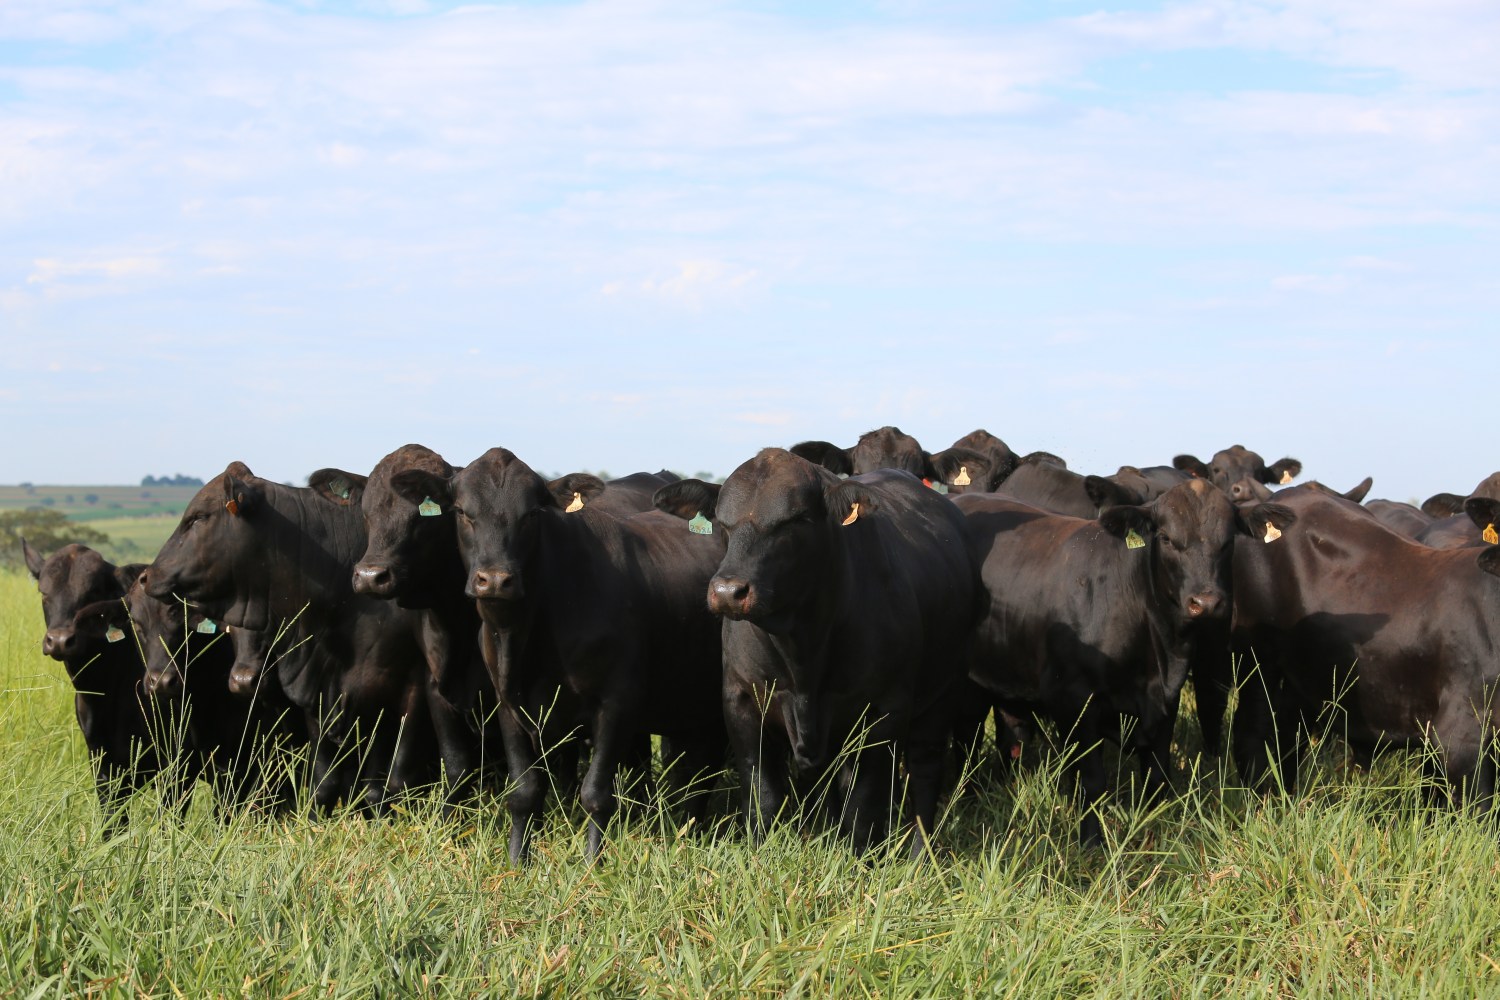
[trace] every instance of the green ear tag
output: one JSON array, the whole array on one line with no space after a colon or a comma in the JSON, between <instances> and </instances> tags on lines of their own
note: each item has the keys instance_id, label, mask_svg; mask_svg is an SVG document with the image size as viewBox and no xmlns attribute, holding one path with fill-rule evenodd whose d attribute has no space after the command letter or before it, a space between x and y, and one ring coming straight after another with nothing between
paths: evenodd
<instances>
[{"instance_id":1,"label":"green ear tag","mask_svg":"<svg viewBox=\"0 0 1500 1000\"><path fill-rule=\"evenodd\" d=\"M350 494L350 482L345 478L341 476L329 483L329 489L342 499L347 500Z\"/></svg>"},{"instance_id":2,"label":"green ear tag","mask_svg":"<svg viewBox=\"0 0 1500 1000\"><path fill-rule=\"evenodd\" d=\"M428 496L418 506L419 515L424 517L437 516L441 513L442 507Z\"/></svg>"},{"instance_id":3,"label":"green ear tag","mask_svg":"<svg viewBox=\"0 0 1500 1000\"><path fill-rule=\"evenodd\" d=\"M689 529L692 533L704 535L709 535L713 534L713 526L711 521L703 516L701 512L697 512L693 518L688 522Z\"/></svg>"},{"instance_id":4,"label":"green ear tag","mask_svg":"<svg viewBox=\"0 0 1500 1000\"><path fill-rule=\"evenodd\" d=\"M124 633L119 627L111 626L106 630L105 637L108 642L112 643L120 641L124 638Z\"/></svg>"},{"instance_id":5,"label":"green ear tag","mask_svg":"<svg viewBox=\"0 0 1500 1000\"><path fill-rule=\"evenodd\" d=\"M195 627L198 633L211 635L216 633L218 629L217 624L212 620L208 619L204 619Z\"/></svg>"},{"instance_id":6,"label":"green ear tag","mask_svg":"<svg viewBox=\"0 0 1500 1000\"><path fill-rule=\"evenodd\" d=\"M949 488L947 484L939 481L935 481L930 484L932 489L938 493L945 495L949 493Z\"/></svg>"},{"instance_id":7,"label":"green ear tag","mask_svg":"<svg viewBox=\"0 0 1500 1000\"><path fill-rule=\"evenodd\" d=\"M1145 542L1141 535L1134 529L1130 529L1125 536L1125 541L1128 549L1137 549L1145 546Z\"/></svg>"}]
</instances>

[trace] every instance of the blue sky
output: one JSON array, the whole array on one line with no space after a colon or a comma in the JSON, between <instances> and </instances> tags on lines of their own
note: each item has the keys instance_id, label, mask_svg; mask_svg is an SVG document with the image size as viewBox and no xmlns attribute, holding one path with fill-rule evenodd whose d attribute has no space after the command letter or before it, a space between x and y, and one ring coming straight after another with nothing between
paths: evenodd
<instances>
[{"instance_id":1,"label":"blue sky","mask_svg":"<svg viewBox=\"0 0 1500 1000\"><path fill-rule=\"evenodd\" d=\"M502 444L541 468L730 470L761 446L821 437L849 444L864 429L895 422L935 449L982 425L1023 451L1046 448L1093 472L1241 443L1341 487L1373 474L1376 494L1400 499L1468 488L1500 465L1500 452L1476 420L1492 383L1500 301L1500 8L1490 0L1259 0L810 3L665 2L521 3L6 0L0 21L0 481L108 482L179 471L209 476L237 458L271 478L295 480L326 464L366 471L390 449L420 440L460 463Z\"/></svg>"}]
</instances>

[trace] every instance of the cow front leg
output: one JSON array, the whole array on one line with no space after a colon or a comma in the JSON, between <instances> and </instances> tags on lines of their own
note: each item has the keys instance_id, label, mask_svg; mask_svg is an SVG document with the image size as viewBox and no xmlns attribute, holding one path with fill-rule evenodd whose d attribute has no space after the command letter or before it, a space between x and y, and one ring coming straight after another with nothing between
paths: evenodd
<instances>
[{"instance_id":1,"label":"cow front leg","mask_svg":"<svg viewBox=\"0 0 1500 1000\"><path fill-rule=\"evenodd\" d=\"M725 720L736 768L740 778L747 826L753 843L763 843L770 824L780 813L786 800L788 786L783 737L767 724L765 713L751 690L726 688L724 695Z\"/></svg>"},{"instance_id":2,"label":"cow front leg","mask_svg":"<svg viewBox=\"0 0 1500 1000\"><path fill-rule=\"evenodd\" d=\"M615 789L615 777L620 764L633 744L632 734L626 731L617 710L596 709L593 728L593 754L580 789L580 801L589 819L587 834L586 859L592 861L597 858L602 848L604 832L618 805Z\"/></svg>"},{"instance_id":3,"label":"cow front leg","mask_svg":"<svg viewBox=\"0 0 1500 1000\"><path fill-rule=\"evenodd\" d=\"M499 711L499 723L511 785L505 803L511 819L509 842L509 858L512 865L521 866L529 861L530 842L534 827L541 814L545 800L547 781L540 755L536 749L531 728L525 725L511 708L502 705Z\"/></svg>"}]
</instances>

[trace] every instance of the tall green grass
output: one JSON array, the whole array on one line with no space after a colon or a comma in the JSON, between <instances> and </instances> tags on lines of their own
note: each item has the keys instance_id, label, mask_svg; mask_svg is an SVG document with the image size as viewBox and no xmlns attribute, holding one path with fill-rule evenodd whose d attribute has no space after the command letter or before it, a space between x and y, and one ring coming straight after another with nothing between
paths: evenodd
<instances>
[{"instance_id":1,"label":"tall green grass","mask_svg":"<svg viewBox=\"0 0 1500 1000\"><path fill-rule=\"evenodd\" d=\"M1491 820L1427 809L1412 762L1392 754L1368 774L1327 761L1310 765L1296 798L1259 798L1181 759L1180 798L1143 809L1118 796L1108 808L1106 849L1087 853L1076 846L1077 811L1057 790L1058 757L1039 753L1013 781L988 784L950 803L927 864L908 863L898 848L857 859L837 839L782 826L757 848L730 821L699 831L648 802L619 823L597 865L582 862L584 819L576 808L552 809L528 870L510 869L498 800L489 796L452 822L419 801L380 821L356 816L216 819L201 800L181 819L145 792L135 800L129 832L105 840L63 672L39 654L40 604L28 577L0 578L0 994L19 996L836 996L1479 996L1500 994L1500 854ZM1183 722L1180 745L1196 747L1196 728Z\"/></svg>"}]
</instances>

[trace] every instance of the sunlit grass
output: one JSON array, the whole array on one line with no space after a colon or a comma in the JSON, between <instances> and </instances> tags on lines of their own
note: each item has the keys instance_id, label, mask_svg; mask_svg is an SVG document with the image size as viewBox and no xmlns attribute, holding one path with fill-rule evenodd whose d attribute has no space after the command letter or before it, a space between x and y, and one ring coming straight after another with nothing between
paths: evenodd
<instances>
[{"instance_id":1,"label":"sunlit grass","mask_svg":"<svg viewBox=\"0 0 1500 1000\"><path fill-rule=\"evenodd\" d=\"M928 864L909 863L900 844L858 859L837 838L784 825L753 847L729 818L698 831L653 802L626 812L596 866L583 863L584 820L577 807L553 808L536 841L534 865L519 872L506 864L506 826L496 797L485 797L449 822L427 801L411 802L387 819L241 816L219 823L202 798L180 819L150 792L137 796L128 833L105 840L63 672L39 654L39 601L27 577L0 576L0 857L0 995L210 996L492 996L1218 996L1487 996L1500 990L1500 859L1492 820L1427 809L1412 760L1392 754L1367 773L1327 760L1310 763L1296 797L1260 798L1180 758L1180 798L1136 809L1122 792L1106 808L1106 849L1088 853L1076 846L1077 809L1057 791L1061 759L1031 747L1015 780L984 781L946 807ZM1196 730L1186 719L1178 732L1182 747L1196 746Z\"/></svg>"}]
</instances>

